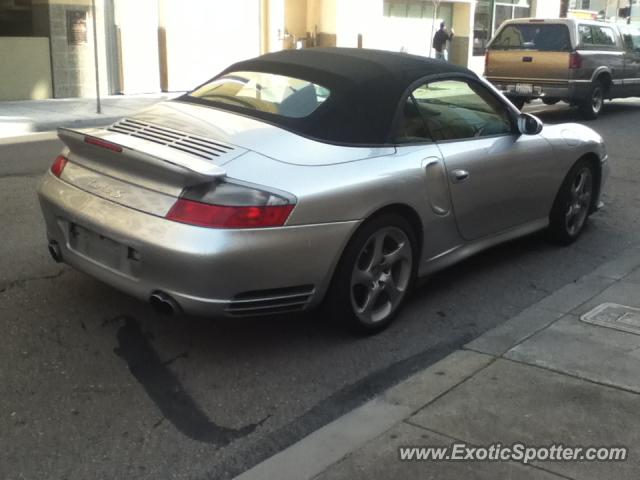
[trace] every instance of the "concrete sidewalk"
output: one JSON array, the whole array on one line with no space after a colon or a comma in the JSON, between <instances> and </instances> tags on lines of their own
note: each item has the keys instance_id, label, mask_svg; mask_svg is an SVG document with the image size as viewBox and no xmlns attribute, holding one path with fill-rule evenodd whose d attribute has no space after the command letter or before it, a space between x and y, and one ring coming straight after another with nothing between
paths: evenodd
<instances>
[{"instance_id":1,"label":"concrete sidewalk","mask_svg":"<svg viewBox=\"0 0 640 480\"><path fill-rule=\"evenodd\" d=\"M241 480L272 478L286 479L453 479L467 478L484 479L638 479L640 469L640 310L626 310L613 304L640 308L640 247L623 251L615 261L608 262L590 274L566 286L437 363L239 476ZM449 446L454 442L464 442L469 445L486 446L498 442L506 446L520 442L530 446L623 446L629 448L627 460L622 462L537 462L527 465L518 462L400 461L398 447Z\"/></svg>"},{"instance_id":2,"label":"concrete sidewalk","mask_svg":"<svg viewBox=\"0 0 640 480\"><path fill-rule=\"evenodd\" d=\"M96 114L96 100L85 98L57 99L22 101L6 101L0 102L0 138L13 137L38 132L54 130L60 127L74 127L78 128L93 127L108 125L123 117L149 107L158 102L178 96L179 92L169 94L123 95L109 96L102 99L102 114Z\"/></svg>"}]
</instances>

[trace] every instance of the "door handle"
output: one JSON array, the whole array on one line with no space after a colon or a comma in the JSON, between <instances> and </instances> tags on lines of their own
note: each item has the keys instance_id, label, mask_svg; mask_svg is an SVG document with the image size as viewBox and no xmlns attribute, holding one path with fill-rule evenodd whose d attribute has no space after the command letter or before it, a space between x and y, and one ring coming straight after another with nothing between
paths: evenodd
<instances>
[{"instance_id":1,"label":"door handle","mask_svg":"<svg viewBox=\"0 0 640 480\"><path fill-rule=\"evenodd\" d=\"M464 182L468 180L470 175L468 171L460 169L459 169L452 171L452 182L455 183L460 183Z\"/></svg>"}]
</instances>

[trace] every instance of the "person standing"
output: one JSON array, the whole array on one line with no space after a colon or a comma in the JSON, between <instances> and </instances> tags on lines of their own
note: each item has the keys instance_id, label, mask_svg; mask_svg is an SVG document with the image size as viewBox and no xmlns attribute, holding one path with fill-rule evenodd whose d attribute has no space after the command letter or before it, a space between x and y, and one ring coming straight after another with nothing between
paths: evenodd
<instances>
[{"instance_id":1,"label":"person standing","mask_svg":"<svg viewBox=\"0 0 640 480\"><path fill-rule=\"evenodd\" d=\"M452 40L455 33L452 28L449 34L446 29L446 24L443 20L440 25L440 29L435 33L433 40L433 47L436 52L436 59L447 61L448 57L447 42Z\"/></svg>"}]
</instances>

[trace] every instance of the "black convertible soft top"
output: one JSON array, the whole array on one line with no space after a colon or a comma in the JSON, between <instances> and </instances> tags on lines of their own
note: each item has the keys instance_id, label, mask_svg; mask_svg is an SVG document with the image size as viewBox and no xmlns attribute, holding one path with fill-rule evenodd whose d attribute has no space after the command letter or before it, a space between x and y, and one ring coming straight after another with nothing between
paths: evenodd
<instances>
[{"instance_id":1,"label":"black convertible soft top","mask_svg":"<svg viewBox=\"0 0 640 480\"><path fill-rule=\"evenodd\" d=\"M214 79L232 72L245 71L263 72L299 78L329 89L331 93L328 99L310 115L304 118L291 118L191 97L187 94L177 100L210 105L260 119L305 136L327 142L352 145L381 145L390 143L392 123L402 97L411 85L425 76L456 73L476 77L470 70L446 62L408 54L366 49L336 48L314 48L299 50L284 50L233 64Z\"/></svg>"}]
</instances>

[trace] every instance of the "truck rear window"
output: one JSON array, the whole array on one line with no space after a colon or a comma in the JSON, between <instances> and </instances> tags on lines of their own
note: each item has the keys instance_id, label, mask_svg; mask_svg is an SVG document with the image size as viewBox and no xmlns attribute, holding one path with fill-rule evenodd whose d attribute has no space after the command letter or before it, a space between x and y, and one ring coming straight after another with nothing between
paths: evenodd
<instances>
[{"instance_id":1,"label":"truck rear window","mask_svg":"<svg viewBox=\"0 0 640 480\"><path fill-rule=\"evenodd\" d=\"M491 43L490 48L496 50L526 50L549 51L559 51L563 52L571 50L571 44L569 31L566 25L558 24L511 24L502 29Z\"/></svg>"}]
</instances>

